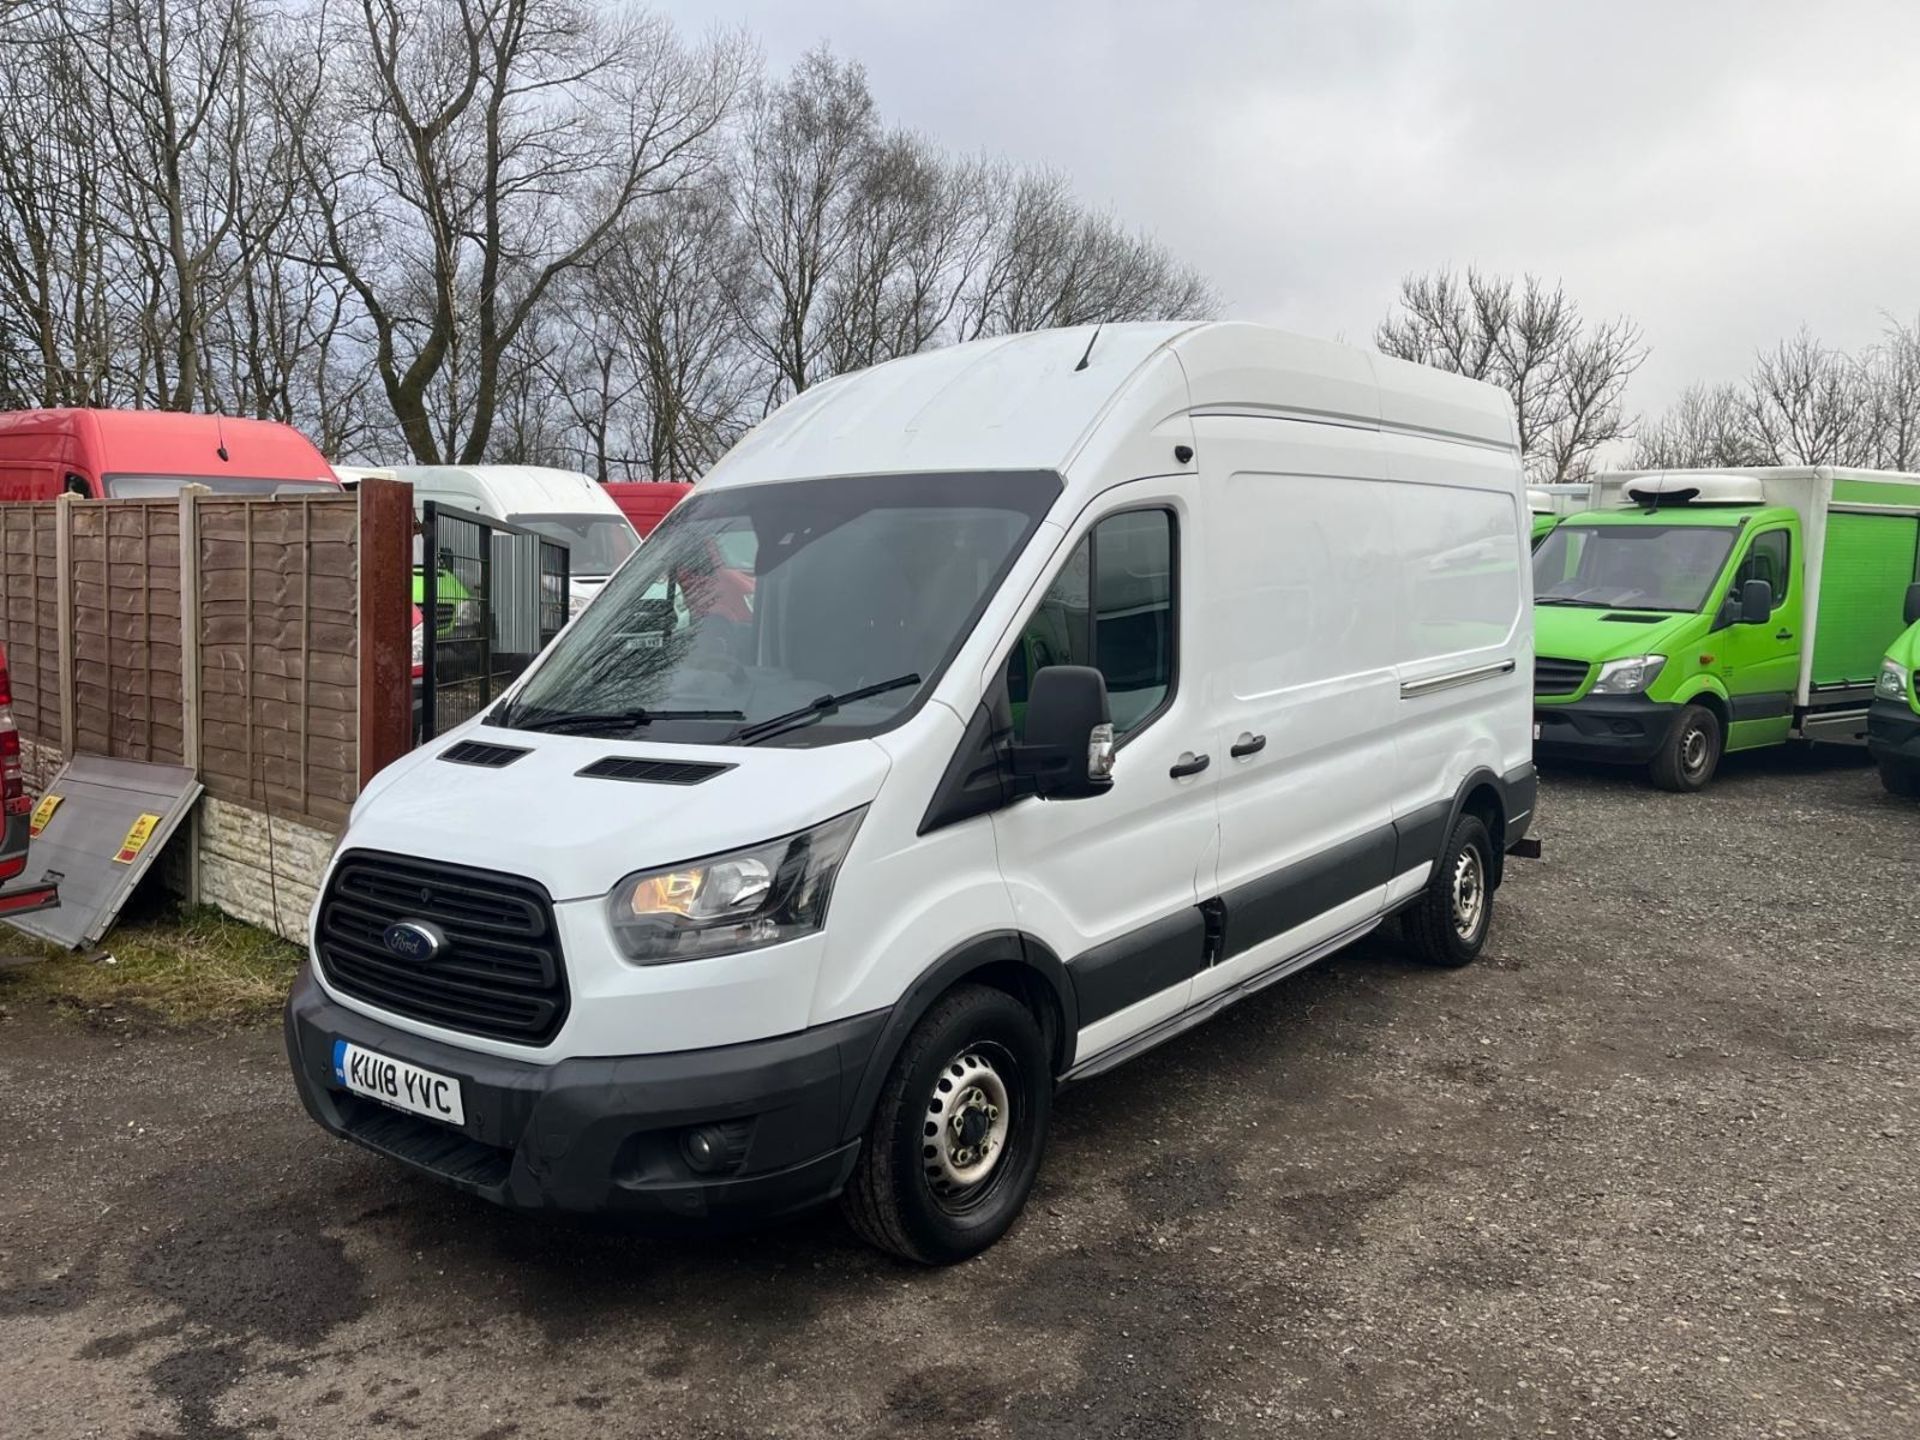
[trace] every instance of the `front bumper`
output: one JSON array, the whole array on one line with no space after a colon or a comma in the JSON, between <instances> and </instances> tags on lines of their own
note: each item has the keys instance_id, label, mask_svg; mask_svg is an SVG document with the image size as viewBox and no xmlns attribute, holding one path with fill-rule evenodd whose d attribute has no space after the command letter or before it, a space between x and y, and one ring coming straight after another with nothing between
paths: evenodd
<instances>
[{"instance_id":1,"label":"front bumper","mask_svg":"<svg viewBox=\"0 0 1920 1440\"><path fill-rule=\"evenodd\" d=\"M1534 744L1536 757L1638 765L1648 764L1668 739L1682 706L1653 701L1643 696L1592 696L1561 704L1535 706L1535 720L1540 732Z\"/></svg>"},{"instance_id":2,"label":"front bumper","mask_svg":"<svg viewBox=\"0 0 1920 1440\"><path fill-rule=\"evenodd\" d=\"M548 1065L509 1060L433 1041L380 1023L331 1000L304 967L285 1008L285 1038L297 1088L310 1115L325 1129L498 1204L518 1209L624 1213L667 1220L754 1222L831 1200L843 1188L857 1158L863 1118L852 1113L855 1094L882 1031L887 1012L869 1013L779 1038L717 1048L630 1057L572 1058ZM335 1076L332 1057L336 1038L460 1079L466 1122L458 1128L389 1108L348 1092ZM724 1174L699 1175L682 1156L679 1139L689 1126L730 1120L744 1136L737 1162Z\"/></svg>"},{"instance_id":3,"label":"front bumper","mask_svg":"<svg viewBox=\"0 0 1920 1440\"><path fill-rule=\"evenodd\" d=\"M1887 699L1875 699L1868 709L1868 748L1878 764L1920 769L1920 714L1907 704Z\"/></svg>"}]
</instances>

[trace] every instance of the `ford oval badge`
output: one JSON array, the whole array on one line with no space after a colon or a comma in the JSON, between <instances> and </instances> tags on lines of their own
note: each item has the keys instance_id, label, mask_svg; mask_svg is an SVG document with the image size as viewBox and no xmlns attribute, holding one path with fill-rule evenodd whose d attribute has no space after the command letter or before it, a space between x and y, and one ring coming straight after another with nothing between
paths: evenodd
<instances>
[{"instance_id":1,"label":"ford oval badge","mask_svg":"<svg viewBox=\"0 0 1920 1440\"><path fill-rule=\"evenodd\" d=\"M388 950L399 958L419 963L429 962L437 957L446 947L446 937L438 927L427 922L404 920L390 926L384 931L383 942Z\"/></svg>"}]
</instances>

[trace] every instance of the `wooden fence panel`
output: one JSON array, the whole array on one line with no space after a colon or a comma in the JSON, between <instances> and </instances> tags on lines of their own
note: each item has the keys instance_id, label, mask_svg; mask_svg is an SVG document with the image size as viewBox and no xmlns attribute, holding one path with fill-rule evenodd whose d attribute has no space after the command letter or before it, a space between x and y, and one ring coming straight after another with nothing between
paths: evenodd
<instances>
[{"instance_id":1,"label":"wooden fence panel","mask_svg":"<svg viewBox=\"0 0 1920 1440\"><path fill-rule=\"evenodd\" d=\"M6 652L11 676L12 710L24 737L39 744L56 746L60 743L61 683L58 636L59 610L57 513L54 504L0 504L0 645Z\"/></svg>"},{"instance_id":2,"label":"wooden fence panel","mask_svg":"<svg viewBox=\"0 0 1920 1440\"><path fill-rule=\"evenodd\" d=\"M212 795L333 827L342 822L359 788L358 715L359 644L358 589L359 508L354 496L261 500L203 495L198 501L200 758L203 780Z\"/></svg>"}]
</instances>

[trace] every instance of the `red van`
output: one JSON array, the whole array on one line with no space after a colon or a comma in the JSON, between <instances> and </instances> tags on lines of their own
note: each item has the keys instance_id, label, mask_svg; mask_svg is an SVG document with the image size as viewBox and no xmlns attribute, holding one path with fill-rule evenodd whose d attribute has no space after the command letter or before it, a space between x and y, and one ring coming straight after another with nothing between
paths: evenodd
<instances>
[{"instance_id":1,"label":"red van","mask_svg":"<svg viewBox=\"0 0 1920 1440\"><path fill-rule=\"evenodd\" d=\"M603 488L643 539L652 532L669 511L695 487L690 483L661 481L607 482Z\"/></svg>"},{"instance_id":2,"label":"red van","mask_svg":"<svg viewBox=\"0 0 1920 1440\"><path fill-rule=\"evenodd\" d=\"M262 494L309 490L337 490L340 484L322 454L296 429L276 422L164 411L48 409L0 413L0 502L49 500L67 491L96 498L152 498L175 494L186 483L200 483L218 492Z\"/></svg>"}]
</instances>

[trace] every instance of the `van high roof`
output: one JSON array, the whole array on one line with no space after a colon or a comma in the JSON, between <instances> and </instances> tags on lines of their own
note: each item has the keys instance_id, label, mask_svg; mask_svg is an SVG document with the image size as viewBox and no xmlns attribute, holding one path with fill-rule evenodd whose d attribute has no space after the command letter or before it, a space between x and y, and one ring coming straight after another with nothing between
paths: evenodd
<instances>
[{"instance_id":1,"label":"van high roof","mask_svg":"<svg viewBox=\"0 0 1920 1440\"><path fill-rule=\"evenodd\" d=\"M420 489L478 492L490 496L497 513L504 516L592 512L621 513L599 483L584 473L559 468L527 465L490 464L469 466L397 466L392 469L393 476Z\"/></svg>"},{"instance_id":2,"label":"van high roof","mask_svg":"<svg viewBox=\"0 0 1920 1440\"><path fill-rule=\"evenodd\" d=\"M710 471L702 487L728 486L824 475L949 470L1050 470L1064 474L1136 450L1142 475L1173 468L1172 446L1193 441L1189 415L1262 416L1404 431L1511 451L1518 442L1510 404L1498 390L1441 371L1253 324L1172 322L1086 326L984 340L909 356L814 386L763 422Z\"/></svg>"}]
</instances>

